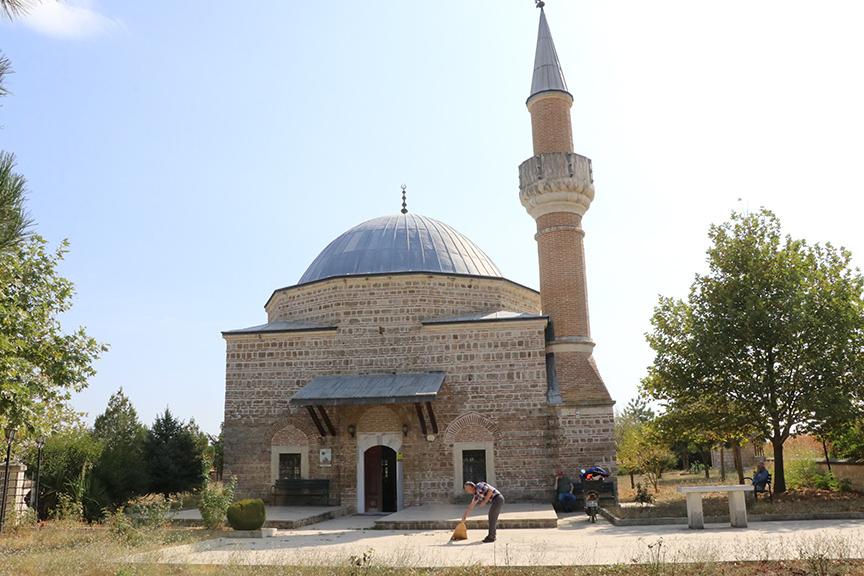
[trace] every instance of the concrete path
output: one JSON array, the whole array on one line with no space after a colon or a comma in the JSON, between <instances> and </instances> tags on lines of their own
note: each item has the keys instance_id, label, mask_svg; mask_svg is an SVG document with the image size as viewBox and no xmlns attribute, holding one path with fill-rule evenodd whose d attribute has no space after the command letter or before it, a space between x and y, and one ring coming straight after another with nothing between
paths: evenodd
<instances>
[{"instance_id":1,"label":"concrete path","mask_svg":"<svg viewBox=\"0 0 864 576\"><path fill-rule=\"evenodd\" d=\"M371 550L373 565L431 567L479 564L501 566L603 564L642 562L697 562L796 559L824 555L834 558L864 558L864 521L824 521L763 523L746 529L737 529L721 525L708 525L704 531L689 530L684 526L617 527L600 520L592 526L582 514L559 521L558 529L502 529L495 544L481 544L485 531L469 531L469 541L449 543L450 531L394 531L370 530L374 517L350 517L337 519L296 530L278 532L275 538L248 540L221 538L192 545L177 546L135 558L140 561L174 563L258 565L348 565L352 556L358 557Z\"/></svg>"}]
</instances>

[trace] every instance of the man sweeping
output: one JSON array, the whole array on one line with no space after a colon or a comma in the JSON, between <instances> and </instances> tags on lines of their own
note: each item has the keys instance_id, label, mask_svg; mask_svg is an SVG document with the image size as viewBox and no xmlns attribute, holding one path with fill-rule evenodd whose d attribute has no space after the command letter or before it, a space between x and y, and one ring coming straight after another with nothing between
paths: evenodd
<instances>
[{"instance_id":1,"label":"man sweeping","mask_svg":"<svg viewBox=\"0 0 864 576\"><path fill-rule=\"evenodd\" d=\"M485 482L480 482L476 483L468 481L464 485L464 491L473 496L471 501L462 516L463 523L471 511L477 505L491 504L488 515L488 521L489 527L487 536L481 541L487 544L496 540L498 518L505 501L501 492L494 487Z\"/></svg>"}]
</instances>

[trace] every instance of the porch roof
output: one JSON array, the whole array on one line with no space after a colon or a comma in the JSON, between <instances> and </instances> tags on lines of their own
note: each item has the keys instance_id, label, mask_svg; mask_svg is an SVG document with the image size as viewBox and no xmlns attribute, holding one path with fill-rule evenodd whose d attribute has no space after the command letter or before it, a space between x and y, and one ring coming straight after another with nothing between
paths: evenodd
<instances>
[{"instance_id":1,"label":"porch roof","mask_svg":"<svg viewBox=\"0 0 864 576\"><path fill-rule=\"evenodd\" d=\"M297 392L291 399L292 404L302 406L416 403L430 401L436 398L445 377L444 372L427 372L427 373L321 376L315 378Z\"/></svg>"}]
</instances>

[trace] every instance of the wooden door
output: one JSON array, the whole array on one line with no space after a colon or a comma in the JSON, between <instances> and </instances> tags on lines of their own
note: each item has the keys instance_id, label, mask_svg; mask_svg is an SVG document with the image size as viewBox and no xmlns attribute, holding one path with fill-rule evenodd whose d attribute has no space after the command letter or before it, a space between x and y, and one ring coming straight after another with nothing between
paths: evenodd
<instances>
[{"instance_id":1,"label":"wooden door","mask_svg":"<svg viewBox=\"0 0 864 576\"><path fill-rule=\"evenodd\" d=\"M381 499L382 503L381 511L385 512L397 512L397 455L395 451L388 447L382 447L381 471L382 491Z\"/></svg>"},{"instance_id":2,"label":"wooden door","mask_svg":"<svg viewBox=\"0 0 864 576\"><path fill-rule=\"evenodd\" d=\"M364 480L365 504L366 512L374 512L382 510L382 446L375 446L367 450L364 454Z\"/></svg>"}]
</instances>

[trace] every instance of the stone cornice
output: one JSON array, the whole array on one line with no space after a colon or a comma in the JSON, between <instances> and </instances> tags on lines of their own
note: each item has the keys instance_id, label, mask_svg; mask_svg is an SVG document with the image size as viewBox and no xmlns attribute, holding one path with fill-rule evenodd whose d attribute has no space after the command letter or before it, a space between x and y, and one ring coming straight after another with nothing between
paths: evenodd
<instances>
[{"instance_id":1,"label":"stone cornice","mask_svg":"<svg viewBox=\"0 0 864 576\"><path fill-rule=\"evenodd\" d=\"M593 175L590 159L574 153L551 153L534 156L519 166L520 184L520 201L532 217L536 219L547 214L559 212L575 213L581 216L587 211L594 198Z\"/></svg>"},{"instance_id":2,"label":"stone cornice","mask_svg":"<svg viewBox=\"0 0 864 576\"><path fill-rule=\"evenodd\" d=\"M524 328L545 330L549 318L543 317L541 318L528 318L497 319L462 321L456 321L442 322L438 321L429 323L423 322L422 325L424 331L444 332L450 332L454 330L489 329L495 329L504 330L516 328Z\"/></svg>"}]
</instances>

